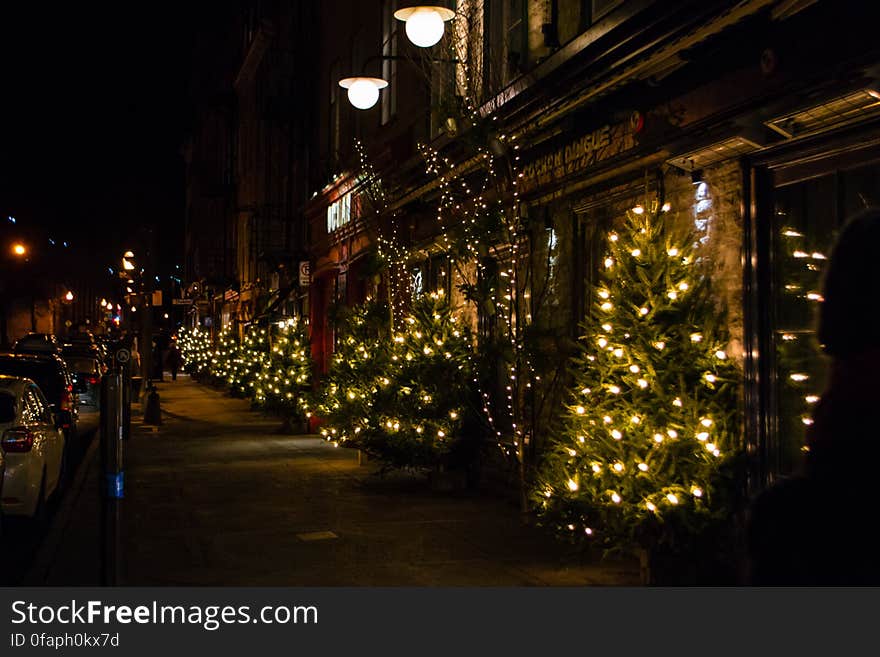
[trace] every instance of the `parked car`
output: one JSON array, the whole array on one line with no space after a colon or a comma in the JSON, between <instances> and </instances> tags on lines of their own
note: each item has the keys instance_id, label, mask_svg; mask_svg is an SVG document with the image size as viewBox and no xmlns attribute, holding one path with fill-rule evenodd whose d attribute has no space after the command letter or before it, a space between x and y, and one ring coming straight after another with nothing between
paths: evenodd
<instances>
[{"instance_id":1,"label":"parked car","mask_svg":"<svg viewBox=\"0 0 880 657\"><path fill-rule=\"evenodd\" d=\"M51 406L53 412L57 414L68 446L76 445L77 436L78 402L69 370L65 362L60 356L53 354L6 354L0 354L0 374L25 377L35 381Z\"/></svg>"},{"instance_id":2,"label":"parked car","mask_svg":"<svg viewBox=\"0 0 880 657\"><path fill-rule=\"evenodd\" d=\"M15 400L14 396L7 394L0 394L0 426L4 425L10 419L14 419L15 415ZM2 538L3 530L3 520L2 499L3 483L5 476L5 455L1 446L0 448L0 538Z\"/></svg>"},{"instance_id":3,"label":"parked car","mask_svg":"<svg viewBox=\"0 0 880 657\"><path fill-rule=\"evenodd\" d=\"M64 359L70 372L73 383L74 391L77 395L79 404L97 408L99 404L101 379L107 369L98 358L86 353L69 353L66 349Z\"/></svg>"},{"instance_id":4,"label":"parked car","mask_svg":"<svg viewBox=\"0 0 880 657\"><path fill-rule=\"evenodd\" d=\"M65 344L62 349L62 357L66 360L73 358L91 358L97 360L101 367L102 374L107 370L106 361L97 345L77 344Z\"/></svg>"},{"instance_id":5,"label":"parked car","mask_svg":"<svg viewBox=\"0 0 880 657\"><path fill-rule=\"evenodd\" d=\"M62 345L54 335L43 333L29 333L17 341L12 349L16 353L50 353L61 354L62 350Z\"/></svg>"},{"instance_id":6,"label":"parked car","mask_svg":"<svg viewBox=\"0 0 880 657\"><path fill-rule=\"evenodd\" d=\"M2 486L2 511L6 514L39 518L45 509L46 501L61 487L67 465L64 433L48 402L37 384L26 377L0 375L0 447L3 453L5 464Z\"/></svg>"}]
</instances>

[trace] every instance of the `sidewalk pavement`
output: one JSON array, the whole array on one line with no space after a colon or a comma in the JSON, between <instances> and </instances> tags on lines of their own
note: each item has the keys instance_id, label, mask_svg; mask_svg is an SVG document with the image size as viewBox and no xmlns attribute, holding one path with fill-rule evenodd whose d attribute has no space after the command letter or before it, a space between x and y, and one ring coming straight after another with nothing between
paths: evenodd
<instances>
[{"instance_id":1,"label":"sidewalk pavement","mask_svg":"<svg viewBox=\"0 0 880 657\"><path fill-rule=\"evenodd\" d=\"M250 411L249 404L181 376L158 384L164 423L159 428L142 425L140 413L133 413L132 439L125 446L126 492L122 503L122 586L634 586L639 584L638 564L623 562L598 564L584 563L538 529L523 524L513 503L482 492L441 493L430 490L422 477L400 473L379 477L376 464L359 465L356 451L334 447L315 436L278 434L279 421ZM93 449L25 583L64 586L100 584L100 510L97 450Z\"/></svg>"}]
</instances>

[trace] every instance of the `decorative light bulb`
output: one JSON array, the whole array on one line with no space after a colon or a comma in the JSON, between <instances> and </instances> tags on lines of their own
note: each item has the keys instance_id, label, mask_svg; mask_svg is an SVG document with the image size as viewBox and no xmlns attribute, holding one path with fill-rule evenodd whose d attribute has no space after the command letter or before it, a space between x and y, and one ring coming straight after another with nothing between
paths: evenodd
<instances>
[{"instance_id":1,"label":"decorative light bulb","mask_svg":"<svg viewBox=\"0 0 880 657\"><path fill-rule=\"evenodd\" d=\"M612 494L611 498L614 503L617 504L621 502L621 497L616 493L612 493Z\"/></svg>"},{"instance_id":2,"label":"decorative light bulb","mask_svg":"<svg viewBox=\"0 0 880 657\"><path fill-rule=\"evenodd\" d=\"M640 372L640 368L638 365L634 364L629 367L630 372L634 373L638 373Z\"/></svg>"},{"instance_id":3,"label":"decorative light bulb","mask_svg":"<svg viewBox=\"0 0 880 657\"><path fill-rule=\"evenodd\" d=\"M631 255L635 257L637 257L641 256L641 250L637 248L631 251Z\"/></svg>"},{"instance_id":4,"label":"decorative light bulb","mask_svg":"<svg viewBox=\"0 0 880 657\"><path fill-rule=\"evenodd\" d=\"M676 495L672 493L668 493L666 497L669 502L674 505L677 505L679 501Z\"/></svg>"},{"instance_id":5,"label":"decorative light bulb","mask_svg":"<svg viewBox=\"0 0 880 657\"><path fill-rule=\"evenodd\" d=\"M619 462L618 462L613 465L613 469L617 472L622 472L624 468L623 464Z\"/></svg>"},{"instance_id":6,"label":"decorative light bulb","mask_svg":"<svg viewBox=\"0 0 880 657\"><path fill-rule=\"evenodd\" d=\"M678 432L674 429L667 429L667 434L669 437L674 439L678 437Z\"/></svg>"},{"instance_id":7,"label":"decorative light bulb","mask_svg":"<svg viewBox=\"0 0 880 657\"><path fill-rule=\"evenodd\" d=\"M583 415L585 412L585 408L582 406L577 406L575 410L578 415Z\"/></svg>"},{"instance_id":8,"label":"decorative light bulb","mask_svg":"<svg viewBox=\"0 0 880 657\"><path fill-rule=\"evenodd\" d=\"M695 488L692 488L691 492L694 497L702 497L703 493L701 489L697 487L693 487Z\"/></svg>"},{"instance_id":9,"label":"decorative light bulb","mask_svg":"<svg viewBox=\"0 0 880 657\"><path fill-rule=\"evenodd\" d=\"M675 257L679 254L679 250L678 249L673 247L667 250L667 254L671 257Z\"/></svg>"},{"instance_id":10,"label":"decorative light bulb","mask_svg":"<svg viewBox=\"0 0 880 657\"><path fill-rule=\"evenodd\" d=\"M578 491L579 487L578 483L572 479L569 479L567 483L569 490L573 492Z\"/></svg>"},{"instance_id":11,"label":"decorative light bulb","mask_svg":"<svg viewBox=\"0 0 880 657\"><path fill-rule=\"evenodd\" d=\"M648 314L649 310L645 307L641 307L639 310L640 315L644 316Z\"/></svg>"},{"instance_id":12,"label":"decorative light bulb","mask_svg":"<svg viewBox=\"0 0 880 657\"><path fill-rule=\"evenodd\" d=\"M621 440L622 438L622 434L619 430L615 429L611 431L611 433L612 437L616 440Z\"/></svg>"},{"instance_id":13,"label":"decorative light bulb","mask_svg":"<svg viewBox=\"0 0 880 657\"><path fill-rule=\"evenodd\" d=\"M609 386L609 391L613 394L619 394L621 390L618 386L614 385L610 385L612 386Z\"/></svg>"},{"instance_id":14,"label":"decorative light bulb","mask_svg":"<svg viewBox=\"0 0 880 657\"><path fill-rule=\"evenodd\" d=\"M648 467L647 464L643 463L639 463L637 466L640 471L644 472L648 471Z\"/></svg>"},{"instance_id":15,"label":"decorative light bulb","mask_svg":"<svg viewBox=\"0 0 880 657\"><path fill-rule=\"evenodd\" d=\"M637 380L637 384L640 388L644 389L648 387L648 381L645 379L641 378Z\"/></svg>"},{"instance_id":16,"label":"decorative light bulb","mask_svg":"<svg viewBox=\"0 0 880 657\"><path fill-rule=\"evenodd\" d=\"M604 415L603 418L604 423L609 424L612 422L612 418L608 415Z\"/></svg>"}]
</instances>

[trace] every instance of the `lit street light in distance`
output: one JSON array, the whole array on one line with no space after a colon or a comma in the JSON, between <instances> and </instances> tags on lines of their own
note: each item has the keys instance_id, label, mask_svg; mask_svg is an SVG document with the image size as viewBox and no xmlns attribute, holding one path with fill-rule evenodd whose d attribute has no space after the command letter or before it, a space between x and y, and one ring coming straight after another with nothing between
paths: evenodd
<instances>
[{"instance_id":1,"label":"lit street light in distance","mask_svg":"<svg viewBox=\"0 0 880 657\"><path fill-rule=\"evenodd\" d=\"M19 242L15 242L12 247L12 253L16 256L21 257L27 255L27 247L23 244Z\"/></svg>"},{"instance_id":2,"label":"lit street light in distance","mask_svg":"<svg viewBox=\"0 0 880 657\"><path fill-rule=\"evenodd\" d=\"M133 261L134 257L134 253L130 250L128 250L123 254L122 264L124 271L132 271L135 269L135 265Z\"/></svg>"},{"instance_id":3,"label":"lit street light in distance","mask_svg":"<svg viewBox=\"0 0 880 657\"><path fill-rule=\"evenodd\" d=\"M73 301L74 297L73 291L69 291L65 294L64 298L68 301Z\"/></svg>"}]
</instances>

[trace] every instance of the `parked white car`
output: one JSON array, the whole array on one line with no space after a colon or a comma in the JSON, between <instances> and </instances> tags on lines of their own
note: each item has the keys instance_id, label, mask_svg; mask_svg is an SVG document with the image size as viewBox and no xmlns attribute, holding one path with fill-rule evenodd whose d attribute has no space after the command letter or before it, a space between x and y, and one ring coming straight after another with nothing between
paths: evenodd
<instances>
[{"instance_id":1,"label":"parked white car","mask_svg":"<svg viewBox=\"0 0 880 657\"><path fill-rule=\"evenodd\" d=\"M42 391L32 380L21 377L0 375L0 442L5 462L5 471L2 484L2 510L4 514L37 517L45 510L46 500L56 491L61 483L64 469L65 439L63 431L58 424Z\"/></svg>"}]
</instances>

